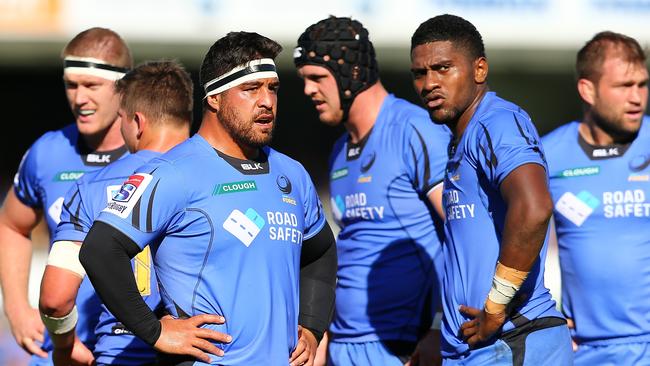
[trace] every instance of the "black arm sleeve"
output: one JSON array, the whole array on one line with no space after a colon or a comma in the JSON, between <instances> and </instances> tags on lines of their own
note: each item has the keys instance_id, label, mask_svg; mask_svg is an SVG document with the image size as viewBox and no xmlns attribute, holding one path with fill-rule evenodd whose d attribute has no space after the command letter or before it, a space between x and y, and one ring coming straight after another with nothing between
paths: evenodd
<instances>
[{"instance_id":1,"label":"black arm sleeve","mask_svg":"<svg viewBox=\"0 0 650 366\"><path fill-rule=\"evenodd\" d=\"M337 256L335 240L330 226L326 223L319 233L303 243L301 254L300 287L300 305L299 324L308 329L315 335L319 343L330 323L334 308L337 265Z\"/></svg>"},{"instance_id":2,"label":"black arm sleeve","mask_svg":"<svg viewBox=\"0 0 650 366\"><path fill-rule=\"evenodd\" d=\"M84 241L80 251L79 258L100 298L115 317L137 336L149 344L153 346L160 336L161 326L155 315L143 300L138 290L130 261L130 259L142 250L133 241L120 231L105 223L99 221L95 221Z\"/></svg>"}]
</instances>

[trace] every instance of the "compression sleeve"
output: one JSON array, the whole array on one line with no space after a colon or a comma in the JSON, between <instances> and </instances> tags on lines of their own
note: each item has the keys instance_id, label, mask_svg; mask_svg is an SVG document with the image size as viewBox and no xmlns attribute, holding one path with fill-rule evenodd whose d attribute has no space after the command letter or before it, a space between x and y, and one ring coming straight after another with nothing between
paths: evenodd
<instances>
[{"instance_id":1,"label":"compression sleeve","mask_svg":"<svg viewBox=\"0 0 650 366\"><path fill-rule=\"evenodd\" d=\"M304 242L301 253L300 288L300 307L299 324L312 331L319 343L330 323L334 307L337 266L337 256L335 240L330 226L326 223L319 233Z\"/></svg>"},{"instance_id":2,"label":"compression sleeve","mask_svg":"<svg viewBox=\"0 0 650 366\"><path fill-rule=\"evenodd\" d=\"M150 345L156 344L161 332L161 325L155 315L146 304L138 290L132 269L130 260L142 250L133 241L120 231L105 223L96 220L84 240L79 256L80 260L86 270L94 288L113 315L137 336Z\"/></svg>"}]
</instances>

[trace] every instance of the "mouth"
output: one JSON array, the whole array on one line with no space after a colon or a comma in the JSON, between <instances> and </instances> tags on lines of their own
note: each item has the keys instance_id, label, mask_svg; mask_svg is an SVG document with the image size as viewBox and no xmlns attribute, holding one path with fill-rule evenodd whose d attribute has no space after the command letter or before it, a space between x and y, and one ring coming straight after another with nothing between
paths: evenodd
<instances>
[{"instance_id":1,"label":"mouth","mask_svg":"<svg viewBox=\"0 0 650 366\"><path fill-rule=\"evenodd\" d=\"M269 113L267 114L262 114L256 117L254 120L255 123L264 124L269 124L273 122L274 120L274 115Z\"/></svg>"},{"instance_id":2,"label":"mouth","mask_svg":"<svg viewBox=\"0 0 650 366\"><path fill-rule=\"evenodd\" d=\"M642 110L638 109L640 110L633 110L627 111L625 112L625 116L631 119L640 119L643 115L643 110Z\"/></svg>"},{"instance_id":3,"label":"mouth","mask_svg":"<svg viewBox=\"0 0 650 366\"><path fill-rule=\"evenodd\" d=\"M435 109L439 107L443 104L445 99L440 95L435 95L431 96L426 97L426 105L428 109Z\"/></svg>"},{"instance_id":4,"label":"mouth","mask_svg":"<svg viewBox=\"0 0 650 366\"><path fill-rule=\"evenodd\" d=\"M97 110L93 109L77 109L77 114L82 117L88 117L95 114Z\"/></svg>"}]
</instances>

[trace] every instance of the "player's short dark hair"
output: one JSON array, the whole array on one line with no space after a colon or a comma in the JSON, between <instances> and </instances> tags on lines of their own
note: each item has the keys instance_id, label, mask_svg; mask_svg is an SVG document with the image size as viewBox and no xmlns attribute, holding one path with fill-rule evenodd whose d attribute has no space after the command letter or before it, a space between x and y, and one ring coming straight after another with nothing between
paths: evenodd
<instances>
[{"instance_id":1,"label":"player's short dark hair","mask_svg":"<svg viewBox=\"0 0 650 366\"><path fill-rule=\"evenodd\" d=\"M282 50L282 46L274 41L257 33L239 31L241 32L230 32L225 36L216 41L209 49L203 60L200 71L200 82L202 86L236 67L244 64L249 61L261 58L269 58L274 59Z\"/></svg>"},{"instance_id":2,"label":"player's short dark hair","mask_svg":"<svg viewBox=\"0 0 650 366\"><path fill-rule=\"evenodd\" d=\"M141 112L153 123L164 123L191 124L193 101L193 85L190 77L181 64L175 61L154 61L141 64L130 71L121 79L116 82L116 91L121 97L121 106L130 118L136 112Z\"/></svg>"},{"instance_id":3,"label":"player's short dark hair","mask_svg":"<svg viewBox=\"0 0 650 366\"><path fill-rule=\"evenodd\" d=\"M609 31L604 31L598 33L579 50L576 60L576 72L578 79L587 79L597 83L603 73L601 68L605 58L613 52L617 56L632 64L645 64L646 58L646 54L638 42L634 39L628 36L622 34Z\"/></svg>"},{"instance_id":4,"label":"player's short dark hair","mask_svg":"<svg viewBox=\"0 0 650 366\"><path fill-rule=\"evenodd\" d=\"M455 45L464 49L473 58L485 57L485 50L482 37L473 24L466 20L458 16L448 14L444 14L428 19L419 26L411 38L411 51L416 47L423 44L440 41L449 41Z\"/></svg>"},{"instance_id":5,"label":"player's short dark hair","mask_svg":"<svg viewBox=\"0 0 650 366\"><path fill-rule=\"evenodd\" d=\"M115 32L106 28L95 27L86 30L76 35L71 41L67 43L62 52L62 57L71 56L99 58L115 66L126 68L132 68L133 64L132 56L129 48L125 41Z\"/></svg>"}]
</instances>

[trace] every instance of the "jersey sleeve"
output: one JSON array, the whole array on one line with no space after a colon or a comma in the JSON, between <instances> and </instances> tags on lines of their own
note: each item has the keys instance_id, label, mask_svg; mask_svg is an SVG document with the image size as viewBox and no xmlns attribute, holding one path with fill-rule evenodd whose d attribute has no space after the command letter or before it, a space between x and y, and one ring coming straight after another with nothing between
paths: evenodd
<instances>
[{"instance_id":1,"label":"jersey sleeve","mask_svg":"<svg viewBox=\"0 0 650 366\"><path fill-rule=\"evenodd\" d=\"M326 222L323 208L315 187L309 175L305 172L304 182L306 186L304 190L307 193L305 193L303 206L305 215L304 220L305 223L303 235L304 240L307 240L320 232Z\"/></svg>"},{"instance_id":2,"label":"jersey sleeve","mask_svg":"<svg viewBox=\"0 0 650 366\"><path fill-rule=\"evenodd\" d=\"M23 156L17 172L14 178L13 187L15 193L18 199L24 204L33 208L39 208L43 206L40 194L40 184L37 173L38 171L37 160L37 148L34 144Z\"/></svg>"},{"instance_id":3,"label":"jersey sleeve","mask_svg":"<svg viewBox=\"0 0 650 366\"><path fill-rule=\"evenodd\" d=\"M503 180L514 170L524 164L533 163L541 165L547 170L547 165L537 132L530 119L526 116L515 112L504 111L496 113L487 121L479 121L477 151L475 151L478 163L490 182L495 188L499 187Z\"/></svg>"},{"instance_id":4,"label":"jersey sleeve","mask_svg":"<svg viewBox=\"0 0 650 366\"><path fill-rule=\"evenodd\" d=\"M129 237L142 249L169 231L182 217L187 200L185 191L187 187L183 184L181 175L177 173L171 164L164 162L148 164L139 169L124 182L120 189L101 212L97 219L114 227Z\"/></svg>"},{"instance_id":5,"label":"jersey sleeve","mask_svg":"<svg viewBox=\"0 0 650 366\"><path fill-rule=\"evenodd\" d=\"M54 235L53 241L78 241L83 242L92 224L95 215L92 214L84 199L84 186L79 179L67 193L65 197L58 226Z\"/></svg>"},{"instance_id":6,"label":"jersey sleeve","mask_svg":"<svg viewBox=\"0 0 650 366\"><path fill-rule=\"evenodd\" d=\"M408 128L406 134L406 145L403 157L408 176L411 180L416 191L421 194L427 195L433 187L443 181L446 163L448 159L447 150L451 135L447 128L443 126L436 125L427 118L427 120L418 120L417 123L411 123Z\"/></svg>"}]
</instances>

